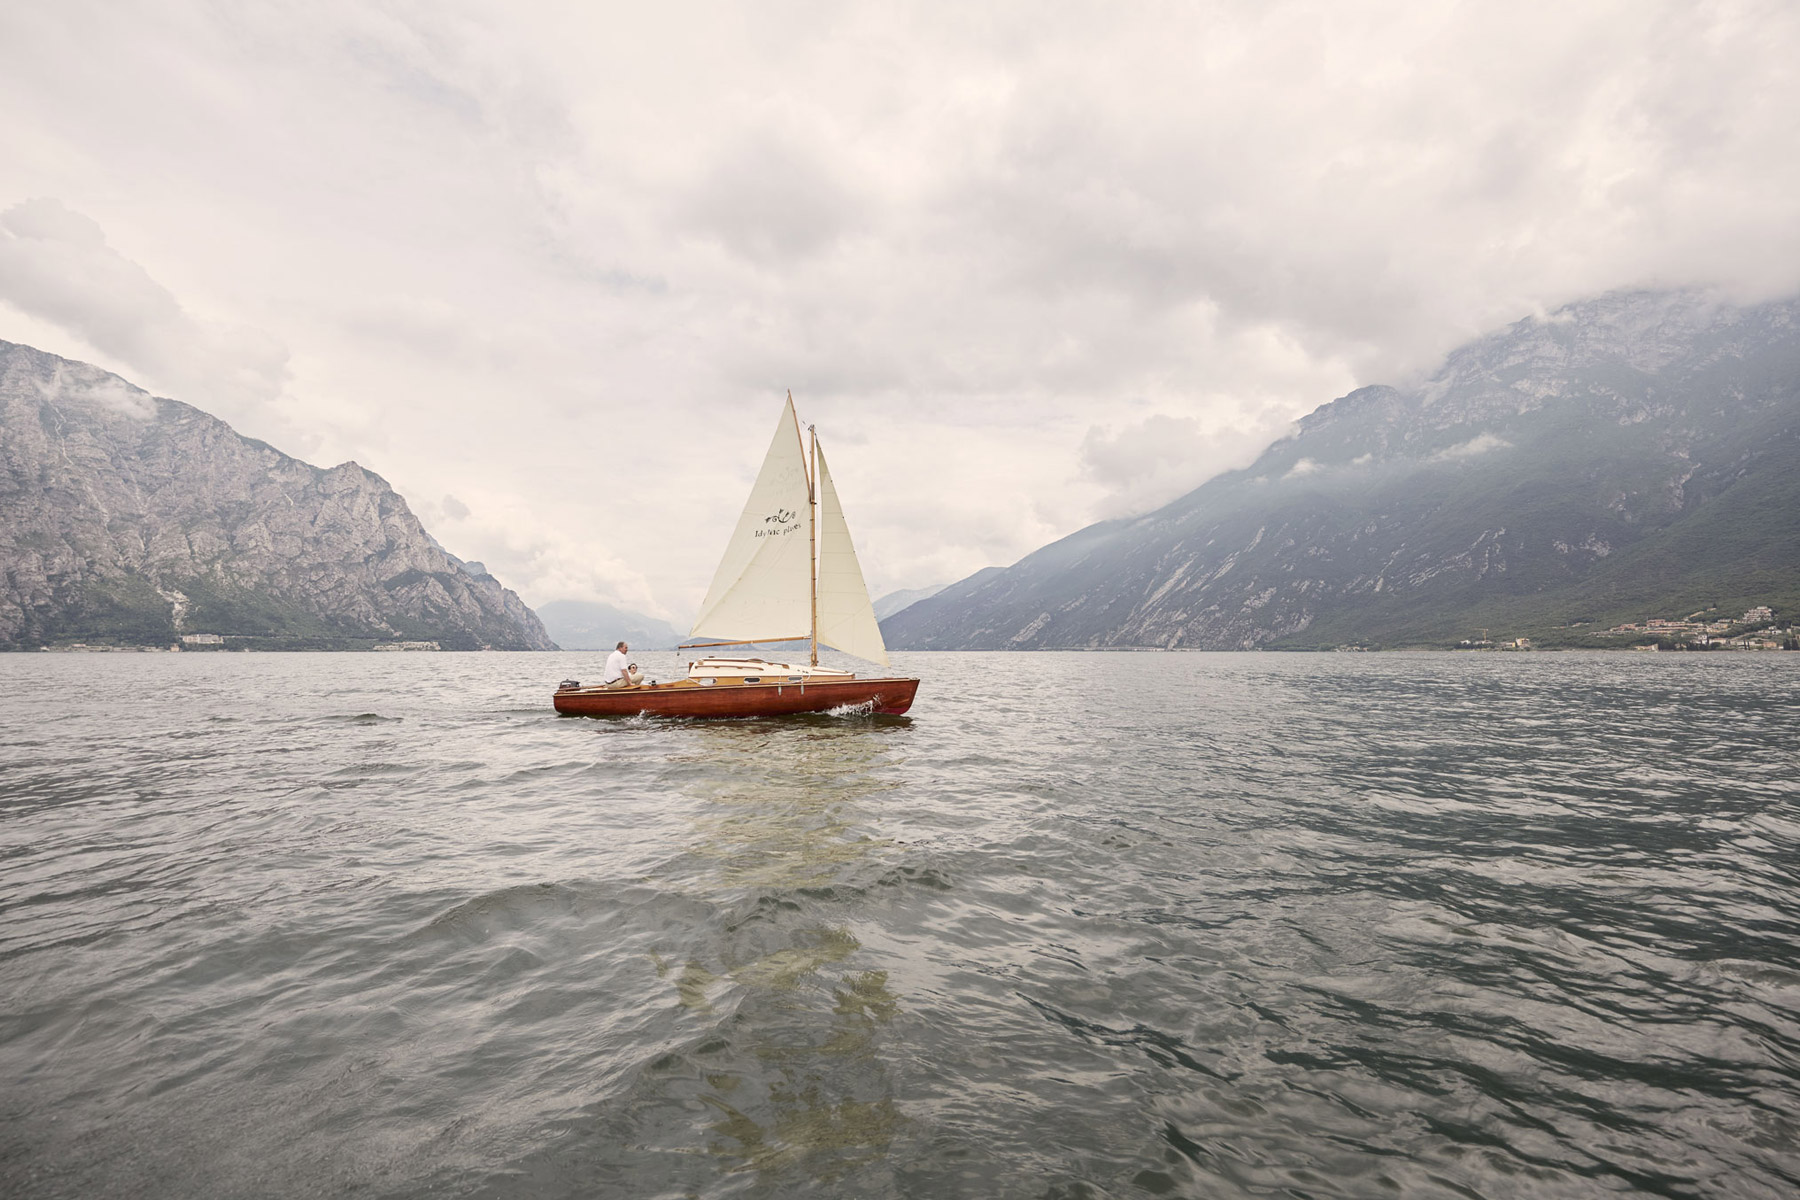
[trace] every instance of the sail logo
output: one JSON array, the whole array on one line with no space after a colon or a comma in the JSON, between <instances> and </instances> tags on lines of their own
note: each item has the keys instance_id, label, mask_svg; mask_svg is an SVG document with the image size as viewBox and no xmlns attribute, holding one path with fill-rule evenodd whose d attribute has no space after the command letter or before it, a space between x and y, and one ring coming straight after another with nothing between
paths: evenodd
<instances>
[{"instance_id":1,"label":"sail logo","mask_svg":"<svg viewBox=\"0 0 1800 1200\"><path fill-rule=\"evenodd\" d=\"M764 527L754 530L754 537L759 538L781 536L795 532L800 528L796 523L799 513L783 508L763 519Z\"/></svg>"}]
</instances>

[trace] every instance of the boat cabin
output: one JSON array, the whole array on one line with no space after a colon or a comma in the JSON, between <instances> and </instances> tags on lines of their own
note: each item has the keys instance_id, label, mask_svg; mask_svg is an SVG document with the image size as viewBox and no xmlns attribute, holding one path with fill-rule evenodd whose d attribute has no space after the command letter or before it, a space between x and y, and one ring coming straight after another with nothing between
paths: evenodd
<instances>
[{"instance_id":1,"label":"boat cabin","mask_svg":"<svg viewBox=\"0 0 1800 1200\"><path fill-rule=\"evenodd\" d=\"M854 673L826 667L768 661L758 658L719 658L709 657L690 662L687 679L701 686L741 684L831 682L855 679Z\"/></svg>"}]
</instances>

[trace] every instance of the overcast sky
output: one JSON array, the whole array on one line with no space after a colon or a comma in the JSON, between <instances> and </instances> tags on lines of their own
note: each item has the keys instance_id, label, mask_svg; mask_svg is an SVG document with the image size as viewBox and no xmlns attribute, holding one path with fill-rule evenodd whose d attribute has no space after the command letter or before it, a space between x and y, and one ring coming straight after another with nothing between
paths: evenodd
<instances>
[{"instance_id":1,"label":"overcast sky","mask_svg":"<svg viewBox=\"0 0 1800 1200\"><path fill-rule=\"evenodd\" d=\"M321 465L352 458L394 483L448 549L484 562L528 601L605 599L678 621L692 618L789 390L823 437L873 592L940 583L1016 558L1095 519L1147 509L1252 456L1296 417L1360 384L1413 378L1474 333L1608 288L1702 283L1750 300L1800 289L1800 5L1792 3L1160 4L612 4L0 0L0 337L100 364Z\"/></svg>"}]
</instances>

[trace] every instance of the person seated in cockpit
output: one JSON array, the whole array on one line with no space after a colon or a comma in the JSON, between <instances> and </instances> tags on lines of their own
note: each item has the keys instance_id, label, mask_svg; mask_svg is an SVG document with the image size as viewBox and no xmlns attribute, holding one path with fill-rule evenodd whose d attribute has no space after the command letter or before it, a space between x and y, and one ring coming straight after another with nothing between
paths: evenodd
<instances>
[{"instance_id":1,"label":"person seated in cockpit","mask_svg":"<svg viewBox=\"0 0 1800 1200\"><path fill-rule=\"evenodd\" d=\"M608 688L620 688L637 686L643 682L643 676L634 663L630 663L627 658L629 647L626 641L621 640L617 644L615 650L608 656L601 685Z\"/></svg>"}]
</instances>

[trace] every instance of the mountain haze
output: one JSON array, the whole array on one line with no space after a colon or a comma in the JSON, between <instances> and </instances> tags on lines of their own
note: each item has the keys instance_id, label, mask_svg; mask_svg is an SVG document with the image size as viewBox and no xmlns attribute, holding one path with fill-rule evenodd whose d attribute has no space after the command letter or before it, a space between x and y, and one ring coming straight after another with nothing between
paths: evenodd
<instances>
[{"instance_id":1,"label":"mountain haze","mask_svg":"<svg viewBox=\"0 0 1800 1200\"><path fill-rule=\"evenodd\" d=\"M1592 630L1620 620L1767 603L1788 617L1800 610L1800 299L1734 308L1693 292L1610 294L1518 323L1459 349L1418 388L1367 387L1320 407L1245 470L1226 473L1154 513L1090 526L1005 568L982 571L897 614L883 626L892 645L904 649L1164 647L1210 649L1454 643L1486 627L1501 635L1587 645Z\"/></svg>"},{"instance_id":2,"label":"mountain haze","mask_svg":"<svg viewBox=\"0 0 1800 1200\"><path fill-rule=\"evenodd\" d=\"M674 649L685 636L665 621L598 602L564 600L543 604L536 610L550 635L561 648L568 650L611 650L619 640L626 640L635 651Z\"/></svg>"},{"instance_id":3,"label":"mountain haze","mask_svg":"<svg viewBox=\"0 0 1800 1200\"><path fill-rule=\"evenodd\" d=\"M435 543L400 496L382 479L352 462L323 470L290 457L189 405L151 396L108 372L19 345L0 341L0 650L74 641L164 645L185 633L214 633L269 647L341 647L397 640L437 641L444 649L554 649L532 610L476 563L462 563Z\"/></svg>"},{"instance_id":4,"label":"mountain haze","mask_svg":"<svg viewBox=\"0 0 1800 1200\"><path fill-rule=\"evenodd\" d=\"M911 605L938 593L945 585L940 584L921 588L897 590L886 594L873 602L873 609L878 621L884 622L890 617L902 611Z\"/></svg>"}]
</instances>

